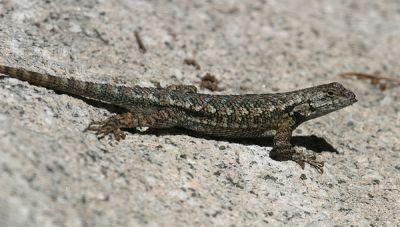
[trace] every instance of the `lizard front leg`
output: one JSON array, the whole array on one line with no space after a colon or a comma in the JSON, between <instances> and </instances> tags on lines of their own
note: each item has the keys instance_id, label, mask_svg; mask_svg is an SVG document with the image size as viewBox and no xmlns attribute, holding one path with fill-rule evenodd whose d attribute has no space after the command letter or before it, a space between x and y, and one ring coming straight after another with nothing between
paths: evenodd
<instances>
[{"instance_id":1,"label":"lizard front leg","mask_svg":"<svg viewBox=\"0 0 400 227\"><path fill-rule=\"evenodd\" d=\"M157 128L165 128L172 127L176 126L178 121L177 112L171 109L164 109L156 111L149 113L133 113L129 112L112 116L105 120L91 122L87 128L83 131L94 131L96 135L100 138L102 138L108 134L113 134L116 140L118 141L125 138L125 133L123 133L121 129L126 128L146 127Z\"/></svg>"},{"instance_id":2,"label":"lizard front leg","mask_svg":"<svg viewBox=\"0 0 400 227\"><path fill-rule=\"evenodd\" d=\"M323 173L323 169L324 163L321 161L317 161L315 155L307 155L300 151L296 151L291 142L292 132L294 128L295 122L291 119L281 124L278 128L275 135L273 141L274 145L272 150L270 153L270 157L275 160L281 161L285 161L290 160L294 161L300 165L303 170L306 162L315 168L318 172Z\"/></svg>"}]
</instances>

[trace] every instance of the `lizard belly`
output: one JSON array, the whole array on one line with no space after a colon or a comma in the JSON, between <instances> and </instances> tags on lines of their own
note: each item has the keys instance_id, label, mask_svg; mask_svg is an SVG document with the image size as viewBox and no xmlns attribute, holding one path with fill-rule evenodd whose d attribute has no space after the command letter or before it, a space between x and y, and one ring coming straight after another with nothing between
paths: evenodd
<instances>
[{"instance_id":1,"label":"lizard belly","mask_svg":"<svg viewBox=\"0 0 400 227\"><path fill-rule=\"evenodd\" d=\"M225 119L210 118L200 117L194 117L185 117L179 122L179 126L202 134L220 137L235 138L265 137L272 136L275 134L276 125L270 122L264 122L264 124L257 124L248 120L240 122L236 121L228 121Z\"/></svg>"}]
</instances>

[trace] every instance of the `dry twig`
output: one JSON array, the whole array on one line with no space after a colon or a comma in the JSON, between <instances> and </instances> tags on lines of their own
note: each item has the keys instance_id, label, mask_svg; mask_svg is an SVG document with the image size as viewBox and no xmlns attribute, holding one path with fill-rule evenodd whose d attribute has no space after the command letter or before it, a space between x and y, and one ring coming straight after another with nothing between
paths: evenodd
<instances>
[{"instance_id":1,"label":"dry twig","mask_svg":"<svg viewBox=\"0 0 400 227\"><path fill-rule=\"evenodd\" d=\"M382 82L382 81L386 81L398 83L400 84L400 78L384 76L371 74L355 72L343 72L345 73L340 73L339 76L343 77L347 77L354 76L358 79L363 80L370 80L371 82L371 84L378 85L380 85L379 86L381 90L385 90L387 87L387 83Z\"/></svg>"}]
</instances>

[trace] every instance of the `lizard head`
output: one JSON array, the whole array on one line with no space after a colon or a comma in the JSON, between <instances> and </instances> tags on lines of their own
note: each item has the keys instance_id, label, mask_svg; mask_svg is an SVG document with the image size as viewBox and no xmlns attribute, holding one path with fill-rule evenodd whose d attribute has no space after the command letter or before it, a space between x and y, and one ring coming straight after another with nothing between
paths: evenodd
<instances>
[{"instance_id":1,"label":"lizard head","mask_svg":"<svg viewBox=\"0 0 400 227\"><path fill-rule=\"evenodd\" d=\"M357 102L355 94L351 91L347 89L339 83L333 82L334 83L325 84L309 88L304 89L302 94L304 95L302 99L304 101L293 108L292 113L298 120L302 122L315 118L322 116L329 113L343 108Z\"/></svg>"}]
</instances>

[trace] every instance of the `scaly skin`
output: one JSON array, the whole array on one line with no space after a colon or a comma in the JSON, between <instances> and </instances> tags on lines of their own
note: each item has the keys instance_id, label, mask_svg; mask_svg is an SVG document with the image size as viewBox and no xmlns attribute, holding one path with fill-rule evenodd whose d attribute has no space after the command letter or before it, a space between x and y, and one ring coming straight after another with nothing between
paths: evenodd
<instances>
[{"instance_id":1,"label":"scaly skin","mask_svg":"<svg viewBox=\"0 0 400 227\"><path fill-rule=\"evenodd\" d=\"M195 86L174 85L163 88L148 88L136 86L131 87L89 82L37 73L22 69L0 65L0 73L28 82L34 85L51 89L112 104L127 109L126 113L113 116L105 120L92 122L86 130L94 131L100 138L108 134L113 134L117 140L123 139L126 135L120 130L126 128L146 127L157 128L180 127L195 131L201 134L232 138L245 137L257 137L274 136L274 147L270 154L273 159L282 161L289 160L296 161L303 169L305 163L309 163L319 171L323 172L323 162L317 161L315 156L308 156L295 150L290 141L294 129L304 122L343 108L356 102L355 94L336 82L284 93L266 94L231 95L213 95L197 93Z\"/></svg>"}]
</instances>

